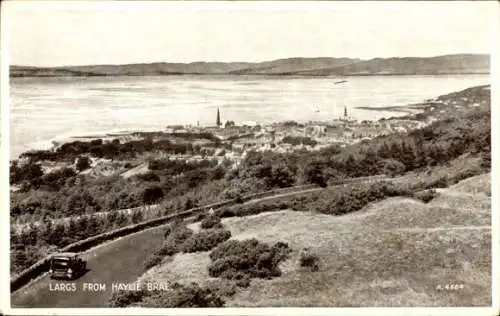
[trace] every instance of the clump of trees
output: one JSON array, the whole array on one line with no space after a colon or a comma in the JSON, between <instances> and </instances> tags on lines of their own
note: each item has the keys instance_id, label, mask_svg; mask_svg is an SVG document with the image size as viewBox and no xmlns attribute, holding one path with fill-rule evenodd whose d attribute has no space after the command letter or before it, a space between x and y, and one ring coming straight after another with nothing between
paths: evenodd
<instances>
[{"instance_id":1,"label":"clump of trees","mask_svg":"<svg viewBox=\"0 0 500 316\"><path fill-rule=\"evenodd\" d=\"M118 138L108 142L105 142L101 139L89 141L75 141L66 143L54 150L39 150L29 151L21 154L20 158L27 159L35 162L44 161L73 161L77 158L84 155L89 155L98 158L115 159L135 157L146 152L159 151L171 154L199 154L202 148L194 146L191 141L200 137L211 140L207 145L217 148L222 146L221 141L214 136L208 133L197 134L193 133L179 133L172 136L186 140L183 142L173 142L167 139L162 139L154 141L151 137L146 136L145 138L137 140L133 140L122 143Z\"/></svg>"},{"instance_id":2,"label":"clump of trees","mask_svg":"<svg viewBox=\"0 0 500 316\"><path fill-rule=\"evenodd\" d=\"M304 145L313 147L317 145L317 141L309 137L303 136L285 136L282 140L283 144L284 143L290 144L294 146Z\"/></svg>"}]
</instances>

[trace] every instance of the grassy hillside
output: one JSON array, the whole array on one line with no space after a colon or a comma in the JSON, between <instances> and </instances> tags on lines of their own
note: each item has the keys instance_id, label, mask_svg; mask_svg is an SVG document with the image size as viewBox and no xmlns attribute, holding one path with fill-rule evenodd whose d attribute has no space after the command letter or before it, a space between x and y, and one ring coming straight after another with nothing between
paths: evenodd
<instances>
[{"instance_id":1,"label":"grassy hillside","mask_svg":"<svg viewBox=\"0 0 500 316\"><path fill-rule=\"evenodd\" d=\"M341 75L345 76L366 75L425 75L450 74L489 73L490 64L488 55L465 55L461 54L424 58L412 57L363 60L347 58L332 58L328 57L316 58L290 58L256 63L238 62L204 62L182 63L166 63L162 62L145 64L69 66L44 68L19 66L10 66L10 77L76 76L119 76L173 75L192 74L215 75L225 74L230 75L309 75L318 76Z\"/></svg>"},{"instance_id":2,"label":"grassy hillside","mask_svg":"<svg viewBox=\"0 0 500 316\"><path fill-rule=\"evenodd\" d=\"M290 257L280 265L282 276L271 280L253 279L249 287L237 291L226 303L226 307L277 307L292 306L296 307L423 306L490 306L491 232L490 227L491 203L488 192L462 194L463 190L471 192L483 184L490 175L482 175L465 180L452 187L439 190L437 197L427 204L408 198L391 198L370 205L361 211L338 217L321 214L284 210L243 217L233 217L222 221L223 225L230 230L234 241L257 237L260 241L270 244L280 241L288 244L292 250ZM149 281L190 283L195 282L207 286L217 280L210 277L207 270L210 260L208 251L186 254L178 254L148 272L139 279L143 282ZM313 272L298 265L300 250L307 246L319 259L319 271ZM455 290L437 290L438 285L457 284L465 288ZM191 224L196 231L198 224Z\"/></svg>"}]
</instances>

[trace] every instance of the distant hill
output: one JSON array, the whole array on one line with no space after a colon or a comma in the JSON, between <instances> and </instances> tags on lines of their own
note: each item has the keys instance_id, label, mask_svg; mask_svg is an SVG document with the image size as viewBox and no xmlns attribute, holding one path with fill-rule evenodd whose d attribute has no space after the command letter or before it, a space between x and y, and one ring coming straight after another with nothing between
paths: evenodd
<instances>
[{"instance_id":1,"label":"distant hill","mask_svg":"<svg viewBox=\"0 0 500 316\"><path fill-rule=\"evenodd\" d=\"M46 68L23 66L10 66L10 77L44 77L67 76L138 76L161 75L185 75L189 74L208 75L261 75L284 76L349 76L372 75L431 75L454 74L488 74L490 70L490 55L459 54L431 57L377 58L369 60L324 57L318 58L290 58L256 63L240 62L204 62L182 63L159 63L116 65L99 65L77 66L51 67Z\"/></svg>"}]
</instances>

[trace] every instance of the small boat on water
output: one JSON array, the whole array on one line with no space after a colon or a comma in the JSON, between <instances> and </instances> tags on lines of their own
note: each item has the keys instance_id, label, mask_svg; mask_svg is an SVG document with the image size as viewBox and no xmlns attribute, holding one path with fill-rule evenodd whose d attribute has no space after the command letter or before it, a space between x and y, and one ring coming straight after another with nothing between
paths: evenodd
<instances>
[{"instance_id":1,"label":"small boat on water","mask_svg":"<svg viewBox=\"0 0 500 316\"><path fill-rule=\"evenodd\" d=\"M318 113L320 112L320 110L318 106L316 106L316 108L315 112Z\"/></svg>"},{"instance_id":2,"label":"small boat on water","mask_svg":"<svg viewBox=\"0 0 500 316\"><path fill-rule=\"evenodd\" d=\"M334 84L339 84L347 82L347 80L342 80L334 82Z\"/></svg>"}]
</instances>

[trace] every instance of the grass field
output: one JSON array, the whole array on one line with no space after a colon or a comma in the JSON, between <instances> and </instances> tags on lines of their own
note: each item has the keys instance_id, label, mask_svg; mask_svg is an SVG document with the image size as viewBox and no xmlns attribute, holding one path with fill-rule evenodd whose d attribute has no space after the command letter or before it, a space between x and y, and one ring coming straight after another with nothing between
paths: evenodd
<instances>
[{"instance_id":1,"label":"grass field","mask_svg":"<svg viewBox=\"0 0 500 316\"><path fill-rule=\"evenodd\" d=\"M489 180L490 173L466 179L448 189L438 189L438 196L427 204L407 198L391 198L370 205L361 211L338 217L320 214L297 212L288 210L265 213L253 216L223 219L223 224L230 229L234 239L243 239L255 237L265 242L273 243L279 241L287 242L293 250L290 258L281 264L282 276L271 280L253 279L249 288L240 290L225 305L231 307L277 307L292 306L296 307L391 306L489 306L491 297L491 208ZM140 279L202 283L215 281L208 276L207 267L209 263L208 252L190 254L178 254L163 264L148 271ZM298 266L299 250L308 246L320 259L320 270L314 273ZM451 285L464 286L457 290L438 290L437 286Z\"/></svg>"}]
</instances>

